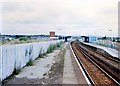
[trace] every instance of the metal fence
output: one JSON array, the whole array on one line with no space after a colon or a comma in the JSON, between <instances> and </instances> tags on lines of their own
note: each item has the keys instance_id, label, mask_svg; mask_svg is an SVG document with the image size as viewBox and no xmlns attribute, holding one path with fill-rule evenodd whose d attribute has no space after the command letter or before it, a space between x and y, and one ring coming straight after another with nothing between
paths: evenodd
<instances>
[{"instance_id":1,"label":"metal fence","mask_svg":"<svg viewBox=\"0 0 120 86\"><path fill-rule=\"evenodd\" d=\"M120 43L116 42L116 43L115 46L116 44L116 48L120 53Z\"/></svg>"},{"instance_id":2,"label":"metal fence","mask_svg":"<svg viewBox=\"0 0 120 86\"><path fill-rule=\"evenodd\" d=\"M113 42L109 40L99 40L95 42L96 44L104 46L115 49L117 48L116 43L117 42Z\"/></svg>"},{"instance_id":3,"label":"metal fence","mask_svg":"<svg viewBox=\"0 0 120 86\"><path fill-rule=\"evenodd\" d=\"M11 45L6 45L0 46L0 65L1 63L0 68L0 77L1 81L5 79L5 78L9 76L13 73L14 69L16 69L24 67L30 59L33 60L35 60L38 56L41 52L42 53L46 52L48 48L50 45L51 44L57 44L55 43L60 42L60 40L58 40L56 41L39 42L35 43L19 44Z\"/></svg>"}]
</instances>

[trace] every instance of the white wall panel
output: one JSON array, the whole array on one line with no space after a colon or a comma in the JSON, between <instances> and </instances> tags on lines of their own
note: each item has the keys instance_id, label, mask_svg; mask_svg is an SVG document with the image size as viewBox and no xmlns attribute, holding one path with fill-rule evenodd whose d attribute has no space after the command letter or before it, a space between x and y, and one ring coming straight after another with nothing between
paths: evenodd
<instances>
[{"instance_id":1,"label":"white wall panel","mask_svg":"<svg viewBox=\"0 0 120 86\"><path fill-rule=\"evenodd\" d=\"M56 41L50 41L44 42L32 43L20 44L10 45L6 45L0 46L0 60L3 60L1 61L0 62L0 70L3 70L1 71L0 72L1 73L0 76L1 80L2 80L11 75L13 72L15 68L21 68L25 66L27 62L31 59L33 60L37 58L40 53L40 52L42 48L42 53L46 52L50 44L56 44L56 43L61 41L58 40Z\"/></svg>"}]
</instances>

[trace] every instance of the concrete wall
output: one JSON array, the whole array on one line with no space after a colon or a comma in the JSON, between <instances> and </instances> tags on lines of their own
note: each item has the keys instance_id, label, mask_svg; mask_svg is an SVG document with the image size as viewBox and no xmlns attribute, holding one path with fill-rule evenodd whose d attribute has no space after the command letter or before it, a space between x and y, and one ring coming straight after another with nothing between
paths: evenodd
<instances>
[{"instance_id":1,"label":"concrete wall","mask_svg":"<svg viewBox=\"0 0 120 86\"><path fill-rule=\"evenodd\" d=\"M61 41L57 40L56 41L52 41L42 42L34 43L20 44L10 45L6 45L0 46L0 65L1 63L0 68L0 77L1 81L12 74L15 68L17 69L20 68L24 67L30 59L35 60L38 56L41 52L42 53L46 52L50 44L56 44L56 43Z\"/></svg>"}]
</instances>

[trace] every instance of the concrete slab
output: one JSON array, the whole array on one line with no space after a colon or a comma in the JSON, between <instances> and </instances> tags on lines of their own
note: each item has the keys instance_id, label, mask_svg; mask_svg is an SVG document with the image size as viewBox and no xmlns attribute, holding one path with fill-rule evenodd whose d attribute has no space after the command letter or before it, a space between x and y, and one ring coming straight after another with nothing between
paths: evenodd
<instances>
[{"instance_id":1,"label":"concrete slab","mask_svg":"<svg viewBox=\"0 0 120 86\"><path fill-rule=\"evenodd\" d=\"M25 67L19 74L14 77L19 78L24 78L24 77L32 79L32 78L36 78L40 79L44 77L44 74L48 72L55 61L56 55L59 55L57 54L61 51L59 50L55 50L54 52L49 54L45 57L41 59L41 58L37 60L36 59L33 66L31 66Z\"/></svg>"},{"instance_id":2,"label":"concrete slab","mask_svg":"<svg viewBox=\"0 0 120 86\"><path fill-rule=\"evenodd\" d=\"M72 67L72 64L69 64L71 61L69 62L68 60L67 62L64 62L65 65L63 66L66 67L66 66L68 67L69 66L69 67ZM68 65L69 64L69 65Z\"/></svg>"},{"instance_id":3,"label":"concrete slab","mask_svg":"<svg viewBox=\"0 0 120 86\"><path fill-rule=\"evenodd\" d=\"M64 77L76 77L75 73L73 72L64 72L63 78Z\"/></svg>"},{"instance_id":4,"label":"concrete slab","mask_svg":"<svg viewBox=\"0 0 120 86\"><path fill-rule=\"evenodd\" d=\"M64 69L64 72L73 72L71 71L75 72L73 70L75 69L72 67L67 66L69 67L64 67L65 71Z\"/></svg>"},{"instance_id":5,"label":"concrete slab","mask_svg":"<svg viewBox=\"0 0 120 86\"><path fill-rule=\"evenodd\" d=\"M81 65L80 65L78 60L77 59L77 58L74 53L71 46L69 47L71 52L70 53L72 61L72 62L74 69L77 79L78 83L78 86L81 85L90 85L90 83L82 68Z\"/></svg>"},{"instance_id":6,"label":"concrete slab","mask_svg":"<svg viewBox=\"0 0 120 86\"><path fill-rule=\"evenodd\" d=\"M78 84L77 79L75 78L68 77L64 77L63 80L63 84Z\"/></svg>"},{"instance_id":7,"label":"concrete slab","mask_svg":"<svg viewBox=\"0 0 120 86\"><path fill-rule=\"evenodd\" d=\"M63 77L63 83L61 84L78 84L78 83L74 69L72 62L72 60L70 54L70 50L67 50L66 53L64 62L64 66Z\"/></svg>"},{"instance_id":8,"label":"concrete slab","mask_svg":"<svg viewBox=\"0 0 120 86\"><path fill-rule=\"evenodd\" d=\"M90 43L88 43L82 42L85 44L93 46L104 50L108 53L114 57L120 58L118 56L119 51L118 51L114 49L102 46Z\"/></svg>"}]
</instances>

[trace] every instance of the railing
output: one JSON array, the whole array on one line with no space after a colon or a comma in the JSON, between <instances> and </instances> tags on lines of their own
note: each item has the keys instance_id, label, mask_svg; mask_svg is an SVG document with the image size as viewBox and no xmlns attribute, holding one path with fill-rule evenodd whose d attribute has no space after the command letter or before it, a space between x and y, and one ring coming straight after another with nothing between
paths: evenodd
<instances>
[{"instance_id":1,"label":"railing","mask_svg":"<svg viewBox=\"0 0 120 86\"><path fill-rule=\"evenodd\" d=\"M116 43L117 42L113 42L109 40L99 40L95 42L96 44L104 46L115 49L117 48Z\"/></svg>"},{"instance_id":2,"label":"railing","mask_svg":"<svg viewBox=\"0 0 120 86\"><path fill-rule=\"evenodd\" d=\"M116 42L116 48L120 53L120 43Z\"/></svg>"}]
</instances>

